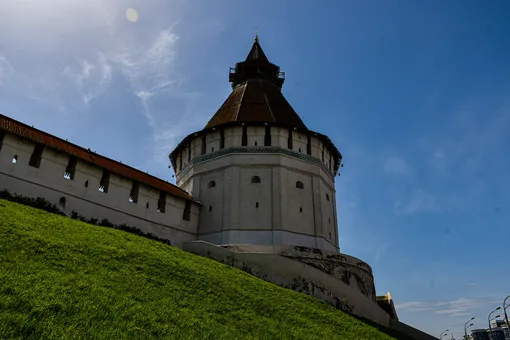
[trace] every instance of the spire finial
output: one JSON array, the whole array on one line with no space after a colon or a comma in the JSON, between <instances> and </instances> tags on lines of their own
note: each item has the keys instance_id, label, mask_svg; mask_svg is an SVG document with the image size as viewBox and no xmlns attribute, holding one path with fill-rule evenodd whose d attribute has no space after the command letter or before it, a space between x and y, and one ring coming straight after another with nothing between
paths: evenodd
<instances>
[{"instance_id":1,"label":"spire finial","mask_svg":"<svg viewBox=\"0 0 510 340\"><path fill-rule=\"evenodd\" d=\"M255 29L255 42L259 42L258 34L258 30L256 27Z\"/></svg>"}]
</instances>

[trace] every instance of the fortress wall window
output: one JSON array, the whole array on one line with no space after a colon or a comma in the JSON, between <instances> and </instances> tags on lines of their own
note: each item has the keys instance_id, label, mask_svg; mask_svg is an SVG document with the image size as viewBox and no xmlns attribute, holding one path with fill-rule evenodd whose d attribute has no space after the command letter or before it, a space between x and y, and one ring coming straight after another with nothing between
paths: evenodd
<instances>
[{"instance_id":1,"label":"fortress wall window","mask_svg":"<svg viewBox=\"0 0 510 340\"><path fill-rule=\"evenodd\" d=\"M207 137L203 136L201 138L201 153L203 156L206 152L206 138Z\"/></svg>"},{"instance_id":2,"label":"fortress wall window","mask_svg":"<svg viewBox=\"0 0 510 340\"><path fill-rule=\"evenodd\" d=\"M131 190L130 192L129 201L133 203L137 203L138 202L139 190L139 183L135 181L133 181Z\"/></svg>"},{"instance_id":3,"label":"fortress wall window","mask_svg":"<svg viewBox=\"0 0 510 340\"><path fill-rule=\"evenodd\" d=\"M311 155L311 138L309 134L307 137L307 154L310 155Z\"/></svg>"},{"instance_id":4,"label":"fortress wall window","mask_svg":"<svg viewBox=\"0 0 510 340\"><path fill-rule=\"evenodd\" d=\"M297 181L296 184L296 188L300 189L304 189L304 186L302 182L301 181Z\"/></svg>"},{"instance_id":5,"label":"fortress wall window","mask_svg":"<svg viewBox=\"0 0 510 340\"><path fill-rule=\"evenodd\" d=\"M271 146L271 139L270 126L265 126L265 132L264 145L267 146Z\"/></svg>"},{"instance_id":6,"label":"fortress wall window","mask_svg":"<svg viewBox=\"0 0 510 340\"><path fill-rule=\"evenodd\" d=\"M77 157L73 155L72 154L69 158L69 160L64 173L64 178L71 180L74 180L75 173L77 162Z\"/></svg>"},{"instance_id":7,"label":"fortress wall window","mask_svg":"<svg viewBox=\"0 0 510 340\"><path fill-rule=\"evenodd\" d=\"M214 180L210 181L209 181L207 185L208 188L213 188L217 185L216 184Z\"/></svg>"},{"instance_id":8,"label":"fortress wall window","mask_svg":"<svg viewBox=\"0 0 510 340\"><path fill-rule=\"evenodd\" d=\"M247 127L245 124L242 128L242 146L247 146L248 144L247 131Z\"/></svg>"},{"instance_id":9,"label":"fortress wall window","mask_svg":"<svg viewBox=\"0 0 510 340\"><path fill-rule=\"evenodd\" d=\"M253 176L251 179L251 183L260 183L261 181L260 177L258 176Z\"/></svg>"},{"instance_id":10,"label":"fortress wall window","mask_svg":"<svg viewBox=\"0 0 510 340\"><path fill-rule=\"evenodd\" d=\"M166 203L166 192L162 191L160 191L158 202L158 206L157 211L161 213L165 213Z\"/></svg>"},{"instance_id":11,"label":"fortress wall window","mask_svg":"<svg viewBox=\"0 0 510 340\"><path fill-rule=\"evenodd\" d=\"M185 207L183 211L183 220L188 221L190 221L191 211L191 203L190 201L186 201L185 203Z\"/></svg>"},{"instance_id":12,"label":"fortress wall window","mask_svg":"<svg viewBox=\"0 0 510 340\"><path fill-rule=\"evenodd\" d=\"M0 152L1 152L4 139L5 135L5 131L1 129L0 130Z\"/></svg>"},{"instance_id":13,"label":"fortress wall window","mask_svg":"<svg viewBox=\"0 0 510 340\"><path fill-rule=\"evenodd\" d=\"M293 149L293 140L292 131L293 130L289 129L288 138L288 149Z\"/></svg>"},{"instance_id":14,"label":"fortress wall window","mask_svg":"<svg viewBox=\"0 0 510 340\"><path fill-rule=\"evenodd\" d=\"M109 186L110 172L107 170L103 170L103 174L101 180L100 179L99 191L100 191L107 194Z\"/></svg>"},{"instance_id":15,"label":"fortress wall window","mask_svg":"<svg viewBox=\"0 0 510 340\"><path fill-rule=\"evenodd\" d=\"M31 166L39 169L42 158L42 155L44 147L42 144L38 143L35 146L30 159L29 164Z\"/></svg>"},{"instance_id":16,"label":"fortress wall window","mask_svg":"<svg viewBox=\"0 0 510 340\"><path fill-rule=\"evenodd\" d=\"M225 146L225 142L224 131L222 130L220 130L220 151L222 148L223 150Z\"/></svg>"}]
</instances>

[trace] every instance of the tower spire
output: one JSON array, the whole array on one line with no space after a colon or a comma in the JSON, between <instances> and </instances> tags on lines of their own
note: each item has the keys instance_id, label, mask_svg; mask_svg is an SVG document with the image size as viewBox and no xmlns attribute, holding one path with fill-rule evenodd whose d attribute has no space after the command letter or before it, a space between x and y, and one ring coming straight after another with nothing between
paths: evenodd
<instances>
[{"instance_id":1,"label":"tower spire","mask_svg":"<svg viewBox=\"0 0 510 340\"><path fill-rule=\"evenodd\" d=\"M259 42L258 34L258 30L259 29L255 28L255 42L259 43L257 42Z\"/></svg>"}]
</instances>

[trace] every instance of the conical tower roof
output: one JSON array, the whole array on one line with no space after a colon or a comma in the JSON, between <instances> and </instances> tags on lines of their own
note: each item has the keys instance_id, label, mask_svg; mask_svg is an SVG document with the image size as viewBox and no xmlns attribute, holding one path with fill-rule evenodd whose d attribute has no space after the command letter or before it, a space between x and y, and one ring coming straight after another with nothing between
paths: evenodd
<instances>
[{"instance_id":1,"label":"conical tower roof","mask_svg":"<svg viewBox=\"0 0 510 340\"><path fill-rule=\"evenodd\" d=\"M256 36L255 41L245 61L260 60L258 61L269 63L269 61L266 56L262 49L261 45L260 47L258 36Z\"/></svg>"},{"instance_id":2,"label":"conical tower roof","mask_svg":"<svg viewBox=\"0 0 510 340\"><path fill-rule=\"evenodd\" d=\"M229 79L233 86L233 91L205 127L206 129L229 123L239 122L244 123L273 123L303 130L308 130L298 115L282 94L281 90L284 80L284 74L280 71L280 67L270 62L262 49L257 36L245 61L237 63L235 68L231 70Z\"/></svg>"}]
</instances>

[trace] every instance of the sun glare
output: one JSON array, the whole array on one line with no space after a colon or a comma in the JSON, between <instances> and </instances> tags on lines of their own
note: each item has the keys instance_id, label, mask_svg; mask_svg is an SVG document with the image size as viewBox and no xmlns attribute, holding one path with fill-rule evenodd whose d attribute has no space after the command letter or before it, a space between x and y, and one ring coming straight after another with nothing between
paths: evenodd
<instances>
[{"instance_id":1,"label":"sun glare","mask_svg":"<svg viewBox=\"0 0 510 340\"><path fill-rule=\"evenodd\" d=\"M137 22L138 20L139 15L138 13L135 9L129 8L126 11L126 18L131 22Z\"/></svg>"}]
</instances>

